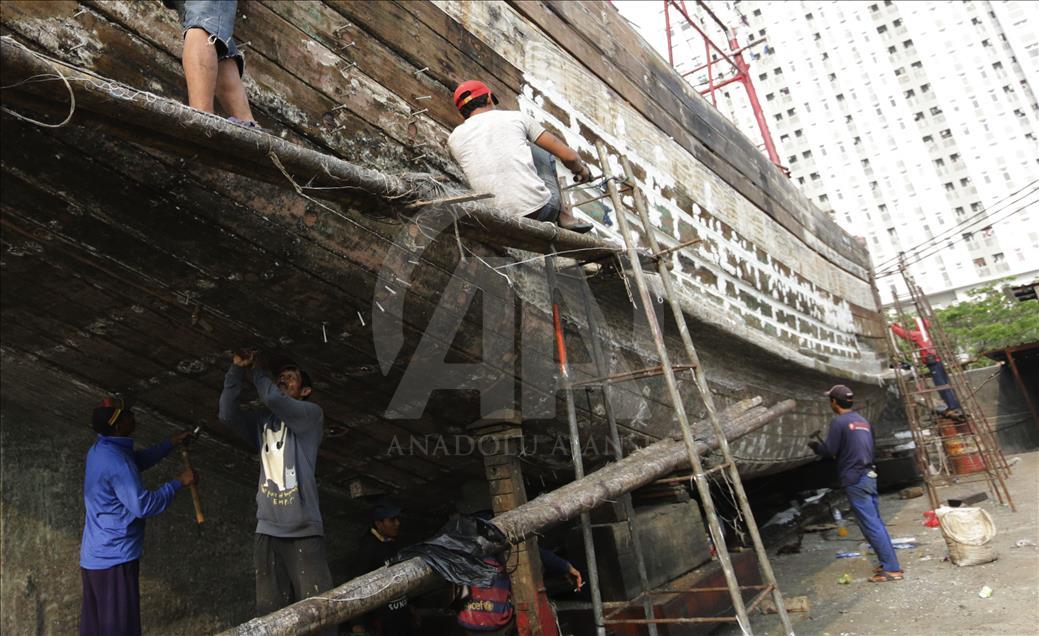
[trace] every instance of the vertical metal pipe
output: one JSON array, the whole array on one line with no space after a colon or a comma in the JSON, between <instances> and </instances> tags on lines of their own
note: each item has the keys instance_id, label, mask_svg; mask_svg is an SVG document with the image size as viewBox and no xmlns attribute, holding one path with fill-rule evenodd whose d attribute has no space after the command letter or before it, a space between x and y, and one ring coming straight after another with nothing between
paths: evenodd
<instances>
[{"instance_id":1,"label":"vertical metal pipe","mask_svg":"<svg viewBox=\"0 0 1039 636\"><path fill-rule=\"evenodd\" d=\"M557 300L556 259L554 244L546 260L546 271L552 305L553 324L561 377L563 385L569 430L571 453L575 474L575 481L585 477L572 385L559 306ZM583 512L580 516L580 520L588 571L588 578L593 609L593 614L598 636L605 636L605 629L601 593L598 576L598 567L593 538L589 512Z\"/></svg>"},{"instance_id":2,"label":"vertical metal pipe","mask_svg":"<svg viewBox=\"0 0 1039 636\"><path fill-rule=\"evenodd\" d=\"M724 470L731 482L757 557L759 568L766 583L773 586L772 594L781 623L788 634L793 634L793 629L778 584L764 545L728 443L724 440L719 447L727 466ZM670 267L663 258L656 258L656 266L666 299L667 298L690 364L693 365L692 372L713 429L717 435L724 437L724 432L717 415L717 410L703 369L686 323L685 316L672 285ZM644 198L640 190L634 186L634 173L627 158L622 156L621 161L627 179L632 182L634 205L643 225L643 231L655 255L661 252Z\"/></svg>"},{"instance_id":3,"label":"vertical metal pipe","mask_svg":"<svg viewBox=\"0 0 1039 636\"><path fill-rule=\"evenodd\" d=\"M640 592L643 596L643 607L646 620L651 620L655 618L652 598L646 593L650 589L646 565L636 521L635 513L630 492L626 492L622 497L622 504L626 518L629 535L635 557L640 586ZM609 366L602 348L602 335L599 324L592 309L592 301L589 288L586 283L582 288L582 298L587 321L591 335L590 339L593 359L598 377L606 378L609 374ZM606 380L602 387L603 403L608 422L611 442L614 446L617 462L624 458L624 453L614 412L612 406L612 385ZM658 629L656 623L647 623L648 636L658 636Z\"/></svg>"},{"instance_id":4,"label":"vertical metal pipe","mask_svg":"<svg viewBox=\"0 0 1039 636\"><path fill-rule=\"evenodd\" d=\"M693 433L677 383L663 336L642 270L638 251L633 241L624 206L610 167L608 154L602 141L597 141L596 145L602 172L605 177L635 282L660 361L665 381L694 474L694 479L707 519L711 537L717 549L718 560L724 575L739 625L743 633L752 634L747 611L727 547L723 530L720 525L710 490L710 486L695 448ZM784 605L778 604L779 611L785 611Z\"/></svg>"}]
</instances>

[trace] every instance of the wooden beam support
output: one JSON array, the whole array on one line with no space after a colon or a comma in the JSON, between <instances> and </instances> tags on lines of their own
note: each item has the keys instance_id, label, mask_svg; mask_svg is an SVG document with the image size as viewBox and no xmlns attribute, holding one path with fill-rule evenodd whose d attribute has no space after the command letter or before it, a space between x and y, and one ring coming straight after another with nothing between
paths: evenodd
<instances>
[{"instance_id":1,"label":"wooden beam support","mask_svg":"<svg viewBox=\"0 0 1039 636\"><path fill-rule=\"evenodd\" d=\"M648 484L658 478L688 465L688 455L683 443L673 438L665 438L562 488L542 495L530 502L496 517L493 521L515 544L540 530L573 518L609 500ZM224 632L224 636L243 636L309 634L353 618L390 601L418 590L436 580L437 574L420 558L416 557L407 561L378 569L346 583L320 596L301 601L263 617L259 617ZM768 409L759 406L760 397L734 404L719 415L730 441L756 430L795 408L794 400L783 401ZM696 452L704 454L719 447L719 440L712 435L696 442ZM696 430L710 430L707 422L698 422ZM499 550L505 546L494 546L491 550Z\"/></svg>"}]
</instances>

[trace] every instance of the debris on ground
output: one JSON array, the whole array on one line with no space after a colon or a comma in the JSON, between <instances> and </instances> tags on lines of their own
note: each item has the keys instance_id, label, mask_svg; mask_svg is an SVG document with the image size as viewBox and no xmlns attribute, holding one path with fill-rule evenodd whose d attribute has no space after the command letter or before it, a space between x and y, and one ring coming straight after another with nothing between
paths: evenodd
<instances>
[{"instance_id":1,"label":"debris on ground","mask_svg":"<svg viewBox=\"0 0 1039 636\"><path fill-rule=\"evenodd\" d=\"M809 598L805 596L797 596L793 597L784 597L784 605L787 612L810 612L810 606ZM774 614L778 613L774 600L768 597L761 605L762 612L766 614Z\"/></svg>"},{"instance_id":2,"label":"debris on ground","mask_svg":"<svg viewBox=\"0 0 1039 636\"><path fill-rule=\"evenodd\" d=\"M970 505L989 499L987 493L983 492L979 492L965 497L951 498L947 502L949 507L958 507Z\"/></svg>"},{"instance_id":3,"label":"debris on ground","mask_svg":"<svg viewBox=\"0 0 1039 636\"><path fill-rule=\"evenodd\" d=\"M899 499L911 499L923 496L924 492L923 487L910 487L902 489L899 493Z\"/></svg>"},{"instance_id":4,"label":"debris on ground","mask_svg":"<svg viewBox=\"0 0 1039 636\"><path fill-rule=\"evenodd\" d=\"M843 585L847 585L851 583L852 579L849 573L845 573L837 579L837 583Z\"/></svg>"},{"instance_id":5,"label":"debris on ground","mask_svg":"<svg viewBox=\"0 0 1039 636\"><path fill-rule=\"evenodd\" d=\"M1028 547L1034 547L1037 545L1034 541L1027 539L1021 539L1016 541L1013 547L1017 548Z\"/></svg>"},{"instance_id":6,"label":"debris on ground","mask_svg":"<svg viewBox=\"0 0 1039 636\"><path fill-rule=\"evenodd\" d=\"M801 546L804 535L799 533L795 540L782 546L777 550L777 554L783 555L784 554L796 554L801 552Z\"/></svg>"},{"instance_id":7,"label":"debris on ground","mask_svg":"<svg viewBox=\"0 0 1039 636\"><path fill-rule=\"evenodd\" d=\"M860 557L863 555L859 552L840 552L835 555L835 558L839 559Z\"/></svg>"},{"instance_id":8,"label":"debris on ground","mask_svg":"<svg viewBox=\"0 0 1039 636\"><path fill-rule=\"evenodd\" d=\"M836 529L838 524L832 523L818 523L816 524L810 524L804 527L803 531L807 533L821 532Z\"/></svg>"},{"instance_id":9,"label":"debris on ground","mask_svg":"<svg viewBox=\"0 0 1039 636\"><path fill-rule=\"evenodd\" d=\"M987 585L982 587L978 594L979 598L991 598L993 594L993 589Z\"/></svg>"}]
</instances>

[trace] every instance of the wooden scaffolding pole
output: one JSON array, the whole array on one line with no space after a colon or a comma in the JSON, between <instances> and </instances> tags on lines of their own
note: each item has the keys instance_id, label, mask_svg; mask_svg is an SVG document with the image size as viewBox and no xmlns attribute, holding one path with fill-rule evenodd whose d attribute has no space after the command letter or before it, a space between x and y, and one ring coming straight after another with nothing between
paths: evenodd
<instances>
[{"instance_id":1,"label":"wooden scaffolding pole","mask_svg":"<svg viewBox=\"0 0 1039 636\"><path fill-rule=\"evenodd\" d=\"M493 521L510 539L515 544L547 527L573 518L623 494L644 486L665 475L689 466L689 458L685 444L675 438L666 438L633 453L622 460L608 465L582 479L540 496L524 505L496 517ZM309 634L351 619L383 605L396 598L413 593L438 580L437 574L420 558L416 557L400 563L386 566L345 583L322 595L301 601L263 617L259 617L224 632L224 636L264 636ZM794 400L786 400L767 409L760 406L760 397L737 403L718 415L726 423L726 439L734 440L756 430L796 407ZM714 434L696 442L695 451L702 455L717 449L721 442ZM697 427L707 428L707 422L698 422Z\"/></svg>"}]
</instances>

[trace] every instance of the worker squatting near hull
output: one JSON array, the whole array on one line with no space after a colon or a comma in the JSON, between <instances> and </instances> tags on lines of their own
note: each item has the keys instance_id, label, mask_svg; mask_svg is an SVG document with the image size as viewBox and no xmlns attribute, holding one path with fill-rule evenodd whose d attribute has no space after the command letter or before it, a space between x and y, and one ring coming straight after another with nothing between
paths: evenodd
<instances>
[{"instance_id":1,"label":"worker squatting near hull","mask_svg":"<svg viewBox=\"0 0 1039 636\"><path fill-rule=\"evenodd\" d=\"M226 2L215 22L199 12L206 3L181 3L177 18L154 3L103 3L79 8L59 3L5 5L4 26L30 47L138 88L173 94L188 84L188 103L201 112L220 107L241 132L255 135L257 155L219 155L229 172L184 167L198 161L200 147L139 150L152 142L142 120L133 145L102 133L114 118L97 118L98 128L77 125L89 102L80 100L72 126L28 134L29 124L5 125L6 221L18 229L62 235L37 241L41 250L5 264L5 284L16 274L63 293L67 285L101 286L114 294L80 307L90 323L131 302L135 308L88 330L93 338L65 351L34 346L30 351L103 387L125 387L140 379L112 362L115 350L133 352L140 373L155 377L137 330L177 354L178 376L144 385L143 403L187 422L186 391L215 407L227 358L213 353L248 330L269 343L287 337L300 362L322 370L320 398L327 434L318 448L364 463L376 479L417 487L400 462L369 462L386 444L370 431L392 425L376 415L386 398L369 352L354 344L370 334L374 278L365 274L386 250L385 227L373 223L356 237L322 216L310 230L302 229L314 213L280 173L267 184L235 172L265 162L267 147L283 154L284 139L257 129L256 119L280 135L390 172L421 167L476 188L460 154L455 163L448 133L500 117L511 127L510 148L538 146L552 135L566 143L548 151L583 180L593 138L606 139L612 155L627 154L659 213L661 235L672 245L702 237L703 254L672 253L697 318L719 332L703 358L720 373L727 404L767 388L770 402L795 394L837 368L850 373L865 404L870 398L874 353L862 335L875 331L876 316L861 269L865 254L782 184L757 181L767 172L739 165L740 148L729 147L731 166L716 161L714 149L683 147L704 132L680 132L668 115L648 119L629 104L649 103L600 80L545 35L543 19L530 6L385 3L386 21L368 19L358 3L308 3L243 3L229 20ZM529 186L516 214L536 212L544 227L564 226L572 236L590 224L598 236L617 237L599 210L569 218L547 206L560 188L553 178L530 179L544 164L516 151L516 180ZM808 407L807 414L786 414L781 435L748 437L742 456L770 458L750 467L763 473L805 461L802 453L774 443L814 428L821 408ZM269 504L277 493L306 488L299 467L289 476L285 463L254 450L262 459L258 494ZM461 117L454 90L476 77L503 107ZM608 294L608 323L620 325L618 341L630 339L630 309L621 283ZM542 263L504 270L532 304L543 284ZM134 286L113 289L106 276L71 260L78 255L92 263L100 255ZM453 266L438 251L420 259L435 264L409 284L437 291L444 284L428 272ZM5 321L5 341L14 330L28 339L46 328L29 320ZM451 63L422 73L422 50L435 44ZM384 98L378 110L339 91L338 83ZM284 448L292 427L275 423L258 436ZM87 249L104 230L118 234L121 250ZM258 248L280 266L242 265L238 256ZM286 166L300 188L325 175ZM171 311L144 290L165 290L178 299ZM187 306L191 328L173 327L166 317L182 311ZM440 422L464 422L441 404L433 404ZM524 41L535 51L551 51L552 65L525 54ZM349 266L331 266L318 252L345 255ZM364 424L342 435L341 424L364 412ZM397 94L414 101L401 117L384 116L402 103ZM44 297L25 296L26 314L48 303ZM92 202L94 187L113 193L100 208ZM90 91L104 82L72 81L76 91ZM44 82L5 90L4 100L22 90L47 87ZM252 370L243 367L239 383L251 392ZM482 51L483 67L455 45ZM646 349L627 345L618 353L640 358ZM508 207L508 193L495 193L494 207ZM328 452L314 460L318 466L339 462ZM101 56L83 33L109 47ZM44 191L65 201L38 204ZM405 36L396 24L410 24L418 37ZM409 126L423 145L412 152ZM196 131L168 126L186 140ZM310 197L344 191L301 190ZM16 109L32 114L33 103L17 103ZM326 334L317 321L333 315ZM313 185L342 188L342 183L314 181ZM310 452L307 443L297 443L296 454ZM242 49L257 57L245 66ZM205 132L223 140L219 126ZM734 178L741 169L755 179ZM528 332L549 331L533 323Z\"/></svg>"}]
</instances>

